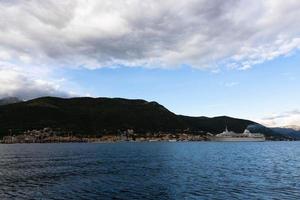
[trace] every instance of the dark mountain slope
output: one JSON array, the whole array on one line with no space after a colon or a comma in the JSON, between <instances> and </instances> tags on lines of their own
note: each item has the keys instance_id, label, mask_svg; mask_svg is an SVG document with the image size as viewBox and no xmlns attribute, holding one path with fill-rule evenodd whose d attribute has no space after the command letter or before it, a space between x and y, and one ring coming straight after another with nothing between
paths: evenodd
<instances>
[{"instance_id":1,"label":"dark mountain slope","mask_svg":"<svg viewBox=\"0 0 300 200\"><path fill-rule=\"evenodd\" d=\"M29 101L7 105L0 106L0 136L7 135L10 129L16 134L26 130L39 129L46 127L58 128L65 131L80 134L94 134L117 133L119 130L134 129L136 133L156 132L161 131L177 133L188 130L193 133L202 134L209 132L214 134L222 132L227 124L229 130L237 132L242 132L248 125L255 124L255 122L227 117L217 117L213 118L201 117L189 117L174 114L161 105L155 102L149 102L142 100L132 100L117 98L73 98L67 99L51 97L44 97Z\"/></svg>"},{"instance_id":2,"label":"dark mountain slope","mask_svg":"<svg viewBox=\"0 0 300 200\"><path fill-rule=\"evenodd\" d=\"M113 132L119 129L123 130L129 128L142 132L151 131L175 131L178 129L184 129L184 125L177 116L162 106L155 102L147 102L143 100L129 100L117 98L113 99L105 98L78 98L66 99L50 97L44 97L25 102L3 106L0 106L0 130L3 135L8 129L12 129L16 132L23 131L28 129L48 127L59 128L76 133L88 134L101 133L107 131Z\"/></svg>"},{"instance_id":3,"label":"dark mountain slope","mask_svg":"<svg viewBox=\"0 0 300 200\"><path fill-rule=\"evenodd\" d=\"M177 116L182 119L185 124L188 124L191 129L197 131L197 130L201 130L205 132L209 132L214 134L219 133L224 131L227 125L228 130L231 130L237 132L242 132L246 129L248 125L256 123L248 120L246 120L238 119L225 116L215 117L211 118L205 117L197 117L179 116L181 115Z\"/></svg>"},{"instance_id":4,"label":"dark mountain slope","mask_svg":"<svg viewBox=\"0 0 300 200\"><path fill-rule=\"evenodd\" d=\"M274 128L270 128L274 131L290 138L297 139L295 140L300 140L300 130L292 128L286 127L278 127Z\"/></svg>"}]
</instances>

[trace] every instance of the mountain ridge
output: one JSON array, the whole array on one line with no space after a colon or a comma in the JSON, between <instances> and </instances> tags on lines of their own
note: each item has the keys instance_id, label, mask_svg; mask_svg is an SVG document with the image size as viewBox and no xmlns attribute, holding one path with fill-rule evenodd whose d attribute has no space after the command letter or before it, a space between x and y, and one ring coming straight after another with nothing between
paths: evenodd
<instances>
[{"instance_id":1,"label":"mountain ridge","mask_svg":"<svg viewBox=\"0 0 300 200\"><path fill-rule=\"evenodd\" d=\"M258 123L248 120L240 119L223 116L209 118L204 116L194 117L175 114L159 103L152 101L151 102L141 99L110 98L104 97L95 98L87 97L64 98L54 97L42 97L27 101L0 106L0 136L5 136L11 129L14 134L20 134L26 130L39 129L47 127L58 129L76 134L90 134L94 135L115 134L123 130L132 129L137 133L141 134L163 132L179 133L188 132L195 134L204 134L208 133L216 134L222 132L226 126L231 130L237 132L242 132L249 126Z\"/></svg>"},{"instance_id":2,"label":"mountain ridge","mask_svg":"<svg viewBox=\"0 0 300 200\"><path fill-rule=\"evenodd\" d=\"M287 137L293 138L299 140L300 140L300 129L297 128L297 126L293 126L295 125L291 126L277 127L272 127L271 129L276 132Z\"/></svg>"}]
</instances>

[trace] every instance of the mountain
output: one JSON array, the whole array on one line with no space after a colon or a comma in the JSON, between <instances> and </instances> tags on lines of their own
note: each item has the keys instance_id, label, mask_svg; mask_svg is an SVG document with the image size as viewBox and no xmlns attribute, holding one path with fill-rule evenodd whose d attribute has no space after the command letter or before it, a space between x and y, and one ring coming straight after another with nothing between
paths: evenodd
<instances>
[{"instance_id":1,"label":"mountain","mask_svg":"<svg viewBox=\"0 0 300 200\"><path fill-rule=\"evenodd\" d=\"M10 104L22 102L21 101L19 98L15 97L7 97L5 98L0 99L0 105L6 105Z\"/></svg>"},{"instance_id":2,"label":"mountain","mask_svg":"<svg viewBox=\"0 0 300 200\"><path fill-rule=\"evenodd\" d=\"M118 98L86 98L88 97L66 99L53 97L43 97L24 102L0 106L0 136L5 136L11 129L14 134L22 133L26 130L39 129L46 127L50 127L54 129L59 129L66 132L76 134L94 135L109 134L116 134L121 130L133 129L136 133L143 134L150 132L163 132L180 133L187 132L197 134L205 134L208 132L215 134L222 132L226 125L230 131L241 132L249 126L257 123L252 121L232 118L224 116L211 118L205 117L193 117L178 115L175 114L156 102L150 102L143 100L133 100Z\"/></svg>"},{"instance_id":3,"label":"mountain","mask_svg":"<svg viewBox=\"0 0 300 200\"><path fill-rule=\"evenodd\" d=\"M247 120L233 118L225 116L213 117L214 118L202 117L193 117L178 115L177 117L186 124L191 131L199 131L208 132L214 134L220 133L224 131L226 126L230 130L239 133L244 132L244 131L248 126L252 124L256 124L255 122Z\"/></svg>"},{"instance_id":4,"label":"mountain","mask_svg":"<svg viewBox=\"0 0 300 200\"><path fill-rule=\"evenodd\" d=\"M300 128L297 126L286 126L284 127L280 127L270 128L274 131L281 134L282 135L286 136L287 137L295 139L300 140Z\"/></svg>"},{"instance_id":5,"label":"mountain","mask_svg":"<svg viewBox=\"0 0 300 200\"><path fill-rule=\"evenodd\" d=\"M296 131L300 131L300 126L294 125L290 125L288 126L284 126L280 128L285 128L292 129Z\"/></svg>"},{"instance_id":6,"label":"mountain","mask_svg":"<svg viewBox=\"0 0 300 200\"><path fill-rule=\"evenodd\" d=\"M283 134L271 128L266 127L260 124L252 124L247 127L247 128L250 132L255 133L263 133L266 137L273 138L282 138L280 139L285 138L286 140L286 136Z\"/></svg>"}]
</instances>

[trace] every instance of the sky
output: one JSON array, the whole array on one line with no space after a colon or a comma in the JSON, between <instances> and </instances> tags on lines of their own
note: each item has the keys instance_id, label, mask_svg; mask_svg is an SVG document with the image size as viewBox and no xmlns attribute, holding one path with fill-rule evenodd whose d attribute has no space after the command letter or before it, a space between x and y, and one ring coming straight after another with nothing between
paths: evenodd
<instances>
[{"instance_id":1,"label":"sky","mask_svg":"<svg viewBox=\"0 0 300 200\"><path fill-rule=\"evenodd\" d=\"M194 116L217 116L224 115L252 120L270 126L300 125L300 79L300 11L300 0L267 0L263 1L243 0L188 0L184 1L174 0L157 1L119 0L70 0L60 1L48 0L42 1L0 0L0 97L15 96L25 100L43 96L75 97L80 96L103 97L118 97L156 101L175 113Z\"/></svg>"}]
</instances>

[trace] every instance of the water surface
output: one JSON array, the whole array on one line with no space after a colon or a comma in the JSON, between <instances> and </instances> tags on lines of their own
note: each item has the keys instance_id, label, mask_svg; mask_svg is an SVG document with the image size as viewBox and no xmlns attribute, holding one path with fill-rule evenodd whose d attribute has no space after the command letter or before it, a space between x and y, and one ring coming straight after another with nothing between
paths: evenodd
<instances>
[{"instance_id":1,"label":"water surface","mask_svg":"<svg viewBox=\"0 0 300 200\"><path fill-rule=\"evenodd\" d=\"M122 143L100 144L24 144L0 145L0 199L300 199L300 142L225 143L203 142L183 142L173 143L153 142L151 143Z\"/></svg>"}]
</instances>

